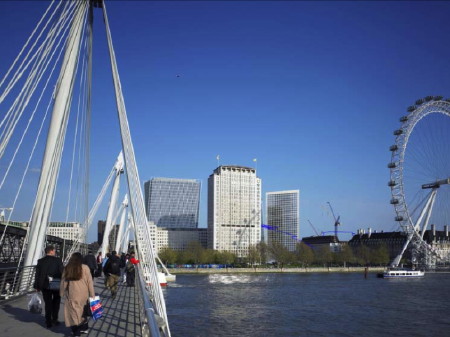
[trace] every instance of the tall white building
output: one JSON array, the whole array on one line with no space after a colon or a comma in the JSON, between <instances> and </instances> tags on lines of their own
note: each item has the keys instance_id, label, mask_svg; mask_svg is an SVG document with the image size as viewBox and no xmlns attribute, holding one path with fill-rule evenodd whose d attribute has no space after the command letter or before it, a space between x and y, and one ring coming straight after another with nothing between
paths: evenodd
<instances>
[{"instance_id":1,"label":"tall white building","mask_svg":"<svg viewBox=\"0 0 450 337\"><path fill-rule=\"evenodd\" d=\"M215 250L234 252L237 256L242 257L247 255L249 246L258 244L261 239L261 179L256 176L256 170L253 168L238 166L218 166L208 178L208 247Z\"/></svg>"},{"instance_id":2,"label":"tall white building","mask_svg":"<svg viewBox=\"0 0 450 337\"><path fill-rule=\"evenodd\" d=\"M299 190L291 190L287 191L270 192L266 193L266 204L268 244L275 242L281 243L284 246L290 251L294 251L299 238Z\"/></svg>"}]
</instances>

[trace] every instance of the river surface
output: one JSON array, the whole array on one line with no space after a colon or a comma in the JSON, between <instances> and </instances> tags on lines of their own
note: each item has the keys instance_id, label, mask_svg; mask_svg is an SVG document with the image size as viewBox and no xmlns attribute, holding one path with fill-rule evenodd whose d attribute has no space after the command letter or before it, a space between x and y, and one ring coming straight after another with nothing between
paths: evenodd
<instances>
[{"instance_id":1,"label":"river surface","mask_svg":"<svg viewBox=\"0 0 450 337\"><path fill-rule=\"evenodd\" d=\"M441 337L450 336L450 273L427 273L424 278L414 279L378 279L375 274L370 274L366 280L360 273L309 274L213 274L177 275L177 281L164 290L171 333L173 337L268 336L403 336L432 336Z\"/></svg>"}]
</instances>

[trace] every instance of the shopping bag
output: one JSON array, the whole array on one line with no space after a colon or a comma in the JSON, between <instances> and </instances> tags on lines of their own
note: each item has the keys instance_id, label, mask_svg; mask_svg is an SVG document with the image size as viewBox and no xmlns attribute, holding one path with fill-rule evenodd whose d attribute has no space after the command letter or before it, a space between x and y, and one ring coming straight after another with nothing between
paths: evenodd
<instances>
[{"instance_id":1,"label":"shopping bag","mask_svg":"<svg viewBox=\"0 0 450 337\"><path fill-rule=\"evenodd\" d=\"M98 296L94 296L96 297L90 297L89 300L90 308L94 321L98 320L99 319L103 316L103 309L102 305L100 301L100 297Z\"/></svg>"},{"instance_id":2,"label":"shopping bag","mask_svg":"<svg viewBox=\"0 0 450 337\"><path fill-rule=\"evenodd\" d=\"M42 311L42 301L38 293L35 293L31 295L31 298L28 304L28 310L33 313L38 313L39 315Z\"/></svg>"}]
</instances>

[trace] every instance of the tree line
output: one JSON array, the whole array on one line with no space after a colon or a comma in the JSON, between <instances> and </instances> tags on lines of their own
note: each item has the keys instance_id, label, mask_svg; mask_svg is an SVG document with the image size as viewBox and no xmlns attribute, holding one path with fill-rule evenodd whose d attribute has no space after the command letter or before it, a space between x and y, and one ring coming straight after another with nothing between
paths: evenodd
<instances>
[{"instance_id":1,"label":"tree line","mask_svg":"<svg viewBox=\"0 0 450 337\"><path fill-rule=\"evenodd\" d=\"M296 244L295 251L289 251L286 247L279 243L275 242L271 244L261 243L249 247L247 256L243 258L238 258L234 253L227 251L220 251L203 248L201 244L193 241L188 244L185 250L181 251L177 251L165 246L159 251L159 256L165 265L178 265L191 264L195 265L210 264L219 264L238 267L247 267L266 266L270 263L280 268L288 267L309 267L322 266L326 267L333 266L385 266L390 262L390 258L388 248L384 245L374 248L363 245L353 248L347 245L342 245L339 251L332 252L329 246L324 246L314 249L302 242Z\"/></svg>"}]
</instances>

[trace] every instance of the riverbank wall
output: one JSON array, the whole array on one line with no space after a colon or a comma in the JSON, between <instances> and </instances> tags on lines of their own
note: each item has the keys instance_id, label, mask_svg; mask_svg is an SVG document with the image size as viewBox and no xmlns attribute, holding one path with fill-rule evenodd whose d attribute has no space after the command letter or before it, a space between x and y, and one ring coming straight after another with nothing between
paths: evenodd
<instances>
[{"instance_id":1,"label":"riverbank wall","mask_svg":"<svg viewBox=\"0 0 450 337\"><path fill-rule=\"evenodd\" d=\"M312 268L282 268L284 269L276 268L197 268L168 268L169 272L173 274L225 274L248 273L365 273L365 267L314 267ZM386 267L369 267L368 270L369 273L378 272L382 272Z\"/></svg>"}]
</instances>

